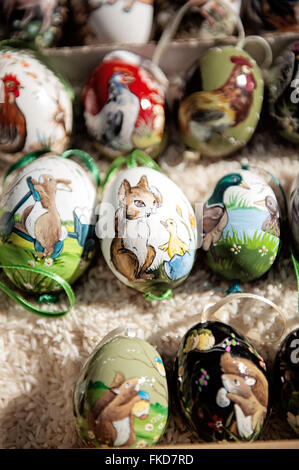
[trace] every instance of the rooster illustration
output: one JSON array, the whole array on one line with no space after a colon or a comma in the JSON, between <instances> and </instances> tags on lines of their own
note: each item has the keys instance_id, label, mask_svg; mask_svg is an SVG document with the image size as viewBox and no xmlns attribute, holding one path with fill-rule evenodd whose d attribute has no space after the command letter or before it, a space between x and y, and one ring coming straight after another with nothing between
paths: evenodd
<instances>
[{"instance_id":1,"label":"rooster illustration","mask_svg":"<svg viewBox=\"0 0 299 470\"><path fill-rule=\"evenodd\" d=\"M108 83L108 98L103 108L99 112L98 108L96 95L91 87L83 94L83 98L85 105L85 117L87 126L93 136L103 144L107 144L110 147L119 150L129 151L133 146L131 138L140 109L139 100L135 94L134 95L127 86L135 80L133 74L129 70L116 68Z\"/></svg>"},{"instance_id":2,"label":"rooster illustration","mask_svg":"<svg viewBox=\"0 0 299 470\"><path fill-rule=\"evenodd\" d=\"M0 81L0 150L6 152L12 153L20 151L24 147L27 134L26 127L26 121L24 115L16 103L16 99L19 95L19 89L22 87L16 76L11 74L6 74Z\"/></svg>"},{"instance_id":3,"label":"rooster illustration","mask_svg":"<svg viewBox=\"0 0 299 470\"><path fill-rule=\"evenodd\" d=\"M253 72L250 60L242 56L233 56L230 61L235 65L228 79L223 86L211 91L202 91L193 93L181 102L178 116L181 129L185 135L190 135L202 141L208 141L214 132L222 133L226 128L237 126L246 119L253 101L253 92L257 85Z\"/></svg>"}]
</instances>

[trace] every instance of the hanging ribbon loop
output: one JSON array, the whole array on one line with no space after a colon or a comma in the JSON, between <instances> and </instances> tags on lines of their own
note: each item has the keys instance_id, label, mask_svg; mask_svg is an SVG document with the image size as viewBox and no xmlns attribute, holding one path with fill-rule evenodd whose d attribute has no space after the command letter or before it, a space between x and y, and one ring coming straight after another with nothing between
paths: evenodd
<instances>
[{"instance_id":1,"label":"hanging ribbon loop","mask_svg":"<svg viewBox=\"0 0 299 470\"><path fill-rule=\"evenodd\" d=\"M273 340L269 340L270 343L275 343L281 339L285 331L286 327L286 317L283 311L274 303L270 300L264 297L255 294L247 293L237 293L235 294L231 294L221 300L215 304L205 309L204 310L201 317L201 321L205 322L211 319L213 315L220 311L222 307L236 299L251 299L263 302L274 309L279 315L282 321L282 327L279 336Z\"/></svg>"},{"instance_id":2,"label":"hanging ribbon loop","mask_svg":"<svg viewBox=\"0 0 299 470\"><path fill-rule=\"evenodd\" d=\"M49 272L39 268L22 265L0 265L3 270L22 270L29 271L33 273L42 275L53 280L63 289L67 296L69 303L69 308L66 310L55 312L53 312L36 307L28 301L14 291L1 281L0 284L0 289L8 295L12 299L17 302L21 305L27 310L34 314L50 317L58 317L63 316L70 312L73 307L75 303L75 295L71 287L68 282L58 275L49 271Z\"/></svg>"}]
</instances>

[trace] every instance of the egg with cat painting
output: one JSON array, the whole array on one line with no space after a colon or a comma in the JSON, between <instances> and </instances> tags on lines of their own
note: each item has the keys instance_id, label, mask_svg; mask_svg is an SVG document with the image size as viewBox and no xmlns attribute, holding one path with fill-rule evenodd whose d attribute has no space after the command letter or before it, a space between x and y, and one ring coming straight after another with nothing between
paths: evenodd
<instances>
[{"instance_id":1,"label":"egg with cat painting","mask_svg":"<svg viewBox=\"0 0 299 470\"><path fill-rule=\"evenodd\" d=\"M203 206L203 226L202 253L209 267L218 275L234 282L249 282L262 276L271 268L277 256L280 246L280 209L278 200L275 193L265 179L258 174L245 168L225 175L217 182L212 193Z\"/></svg>"},{"instance_id":2,"label":"egg with cat painting","mask_svg":"<svg viewBox=\"0 0 299 470\"><path fill-rule=\"evenodd\" d=\"M174 288L186 279L190 272L194 263L197 245L197 233L195 215L190 203L179 187L161 172L147 167L130 168L123 171L107 185L102 198L97 226L97 234L101 241L102 253L108 265L117 278L127 285L145 293L161 293L168 289Z\"/></svg>"},{"instance_id":3,"label":"egg with cat painting","mask_svg":"<svg viewBox=\"0 0 299 470\"><path fill-rule=\"evenodd\" d=\"M146 341L136 337L135 331L129 329L125 330L117 329L109 333L94 350L82 368L76 383L73 395L73 406L76 429L82 445L88 447L123 447L138 448L147 447L157 443L163 434L167 423L168 415L168 389L165 370L162 359L156 349Z\"/></svg>"},{"instance_id":4,"label":"egg with cat painting","mask_svg":"<svg viewBox=\"0 0 299 470\"><path fill-rule=\"evenodd\" d=\"M4 46L0 51L0 66L1 70L0 81L0 157L8 161L12 161L24 154L45 148L57 153L63 152L68 147L73 124L73 90L58 74L50 69L42 60L41 56L30 50L17 49Z\"/></svg>"},{"instance_id":5,"label":"egg with cat painting","mask_svg":"<svg viewBox=\"0 0 299 470\"><path fill-rule=\"evenodd\" d=\"M249 342L233 328L219 321L207 321L195 325L185 334L179 346L174 369L175 394L186 423L191 430L196 432L199 438L207 442L214 441L251 441L257 439L263 428L269 413L269 392L268 373L263 358Z\"/></svg>"},{"instance_id":6,"label":"egg with cat painting","mask_svg":"<svg viewBox=\"0 0 299 470\"><path fill-rule=\"evenodd\" d=\"M76 162L52 153L47 153L24 166L10 175L6 181L0 203L0 262L6 275L15 286L29 293L41 294L61 291L61 286L50 274L59 276L71 284L84 273L96 251L95 220L94 212L97 198L95 186L84 168Z\"/></svg>"},{"instance_id":7,"label":"egg with cat painting","mask_svg":"<svg viewBox=\"0 0 299 470\"><path fill-rule=\"evenodd\" d=\"M122 50L111 52L105 55L100 64L94 69L83 87L82 96L85 123L89 134L94 139L94 143L102 155L111 158L127 155L134 149L140 149L154 158L164 149L166 139L165 126L165 97L168 81L162 70L151 61L131 52Z\"/></svg>"}]
</instances>

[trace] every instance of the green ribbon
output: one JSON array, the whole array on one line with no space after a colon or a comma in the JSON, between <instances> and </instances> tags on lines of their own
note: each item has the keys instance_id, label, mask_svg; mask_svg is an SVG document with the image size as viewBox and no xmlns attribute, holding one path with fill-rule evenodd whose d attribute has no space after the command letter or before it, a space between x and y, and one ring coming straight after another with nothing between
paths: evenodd
<instances>
[{"instance_id":1,"label":"green ribbon","mask_svg":"<svg viewBox=\"0 0 299 470\"><path fill-rule=\"evenodd\" d=\"M93 175L96 183L99 188L100 184L100 173L98 168L93 158L86 152L79 149L71 149L66 151L61 155L57 155L63 158L68 158L74 155L80 158ZM47 153L49 153L52 151L49 149L42 149L37 151L27 154L20 159L8 169L4 177L3 183L5 182L8 176L16 170L25 166L29 163L37 159L41 156Z\"/></svg>"},{"instance_id":2,"label":"green ribbon","mask_svg":"<svg viewBox=\"0 0 299 470\"><path fill-rule=\"evenodd\" d=\"M4 292L11 298L23 306L27 310L35 314L50 317L60 317L65 315L70 312L73 307L75 303L75 295L71 287L68 282L58 275L54 273L50 272L45 272L42 268L31 267L24 265L0 265L0 268L7 270L8 269L14 270L19 269L32 272L43 275L50 278L59 284L65 292L68 298L70 304L68 309L63 311L55 312L49 312L34 306L30 302L26 300L21 296L17 294L11 289L7 285L0 281L0 289ZM46 298L50 299L50 294L45 294L39 297L39 302L45 302ZM51 296L53 300L55 296Z\"/></svg>"},{"instance_id":3,"label":"green ribbon","mask_svg":"<svg viewBox=\"0 0 299 470\"><path fill-rule=\"evenodd\" d=\"M141 150L135 149L130 155L126 156L118 157L110 166L108 170L104 179L101 184L101 188L103 191L107 184L115 173L118 172L121 167L125 166L128 168L136 168L140 164L142 165L160 172L162 170L157 163L148 155Z\"/></svg>"},{"instance_id":4,"label":"green ribbon","mask_svg":"<svg viewBox=\"0 0 299 470\"><path fill-rule=\"evenodd\" d=\"M158 295L156 295L150 292L145 293L144 296L145 299L150 301L155 300L170 300L173 296L173 294L172 289L168 289Z\"/></svg>"}]
</instances>

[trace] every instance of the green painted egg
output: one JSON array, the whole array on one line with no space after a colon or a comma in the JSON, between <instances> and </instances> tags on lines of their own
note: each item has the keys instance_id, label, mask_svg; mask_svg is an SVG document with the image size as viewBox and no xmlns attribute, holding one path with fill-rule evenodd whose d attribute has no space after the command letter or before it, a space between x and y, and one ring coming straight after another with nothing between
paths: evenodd
<instances>
[{"instance_id":1,"label":"green painted egg","mask_svg":"<svg viewBox=\"0 0 299 470\"><path fill-rule=\"evenodd\" d=\"M0 263L5 266L4 271L12 283L19 288L28 292L42 294L61 290L61 286L53 279L46 275L49 273L56 274L71 284L82 274L88 266L95 252L95 222L94 211L96 203L96 188L83 167L71 160L52 154L48 154L33 161L21 169L4 188L0 204ZM37 272L36 268L43 272Z\"/></svg>"},{"instance_id":2,"label":"green painted egg","mask_svg":"<svg viewBox=\"0 0 299 470\"><path fill-rule=\"evenodd\" d=\"M150 446L156 443L162 435L167 424L168 412L168 389L165 369L161 358L153 346L147 342L136 337L134 331L117 329L108 334L97 347L83 367L79 378L75 386L73 398L76 429L83 445L89 447L124 447L141 448Z\"/></svg>"},{"instance_id":3,"label":"green painted egg","mask_svg":"<svg viewBox=\"0 0 299 470\"><path fill-rule=\"evenodd\" d=\"M199 151L203 156L212 157L223 157L229 155L245 146L254 133L259 120L263 99L264 84L261 72L254 59L247 53L241 49L233 46L223 46L210 48L197 62L192 68L187 76L184 97L179 105L178 116L179 129L183 140L186 145Z\"/></svg>"},{"instance_id":4,"label":"green painted egg","mask_svg":"<svg viewBox=\"0 0 299 470\"><path fill-rule=\"evenodd\" d=\"M274 262L280 246L280 211L278 202L274 192L264 179L249 170L240 170L236 172L226 175L218 181L212 194L203 207L203 235L202 246L208 266L216 273L229 280L247 282L259 278L269 270Z\"/></svg>"}]
</instances>

